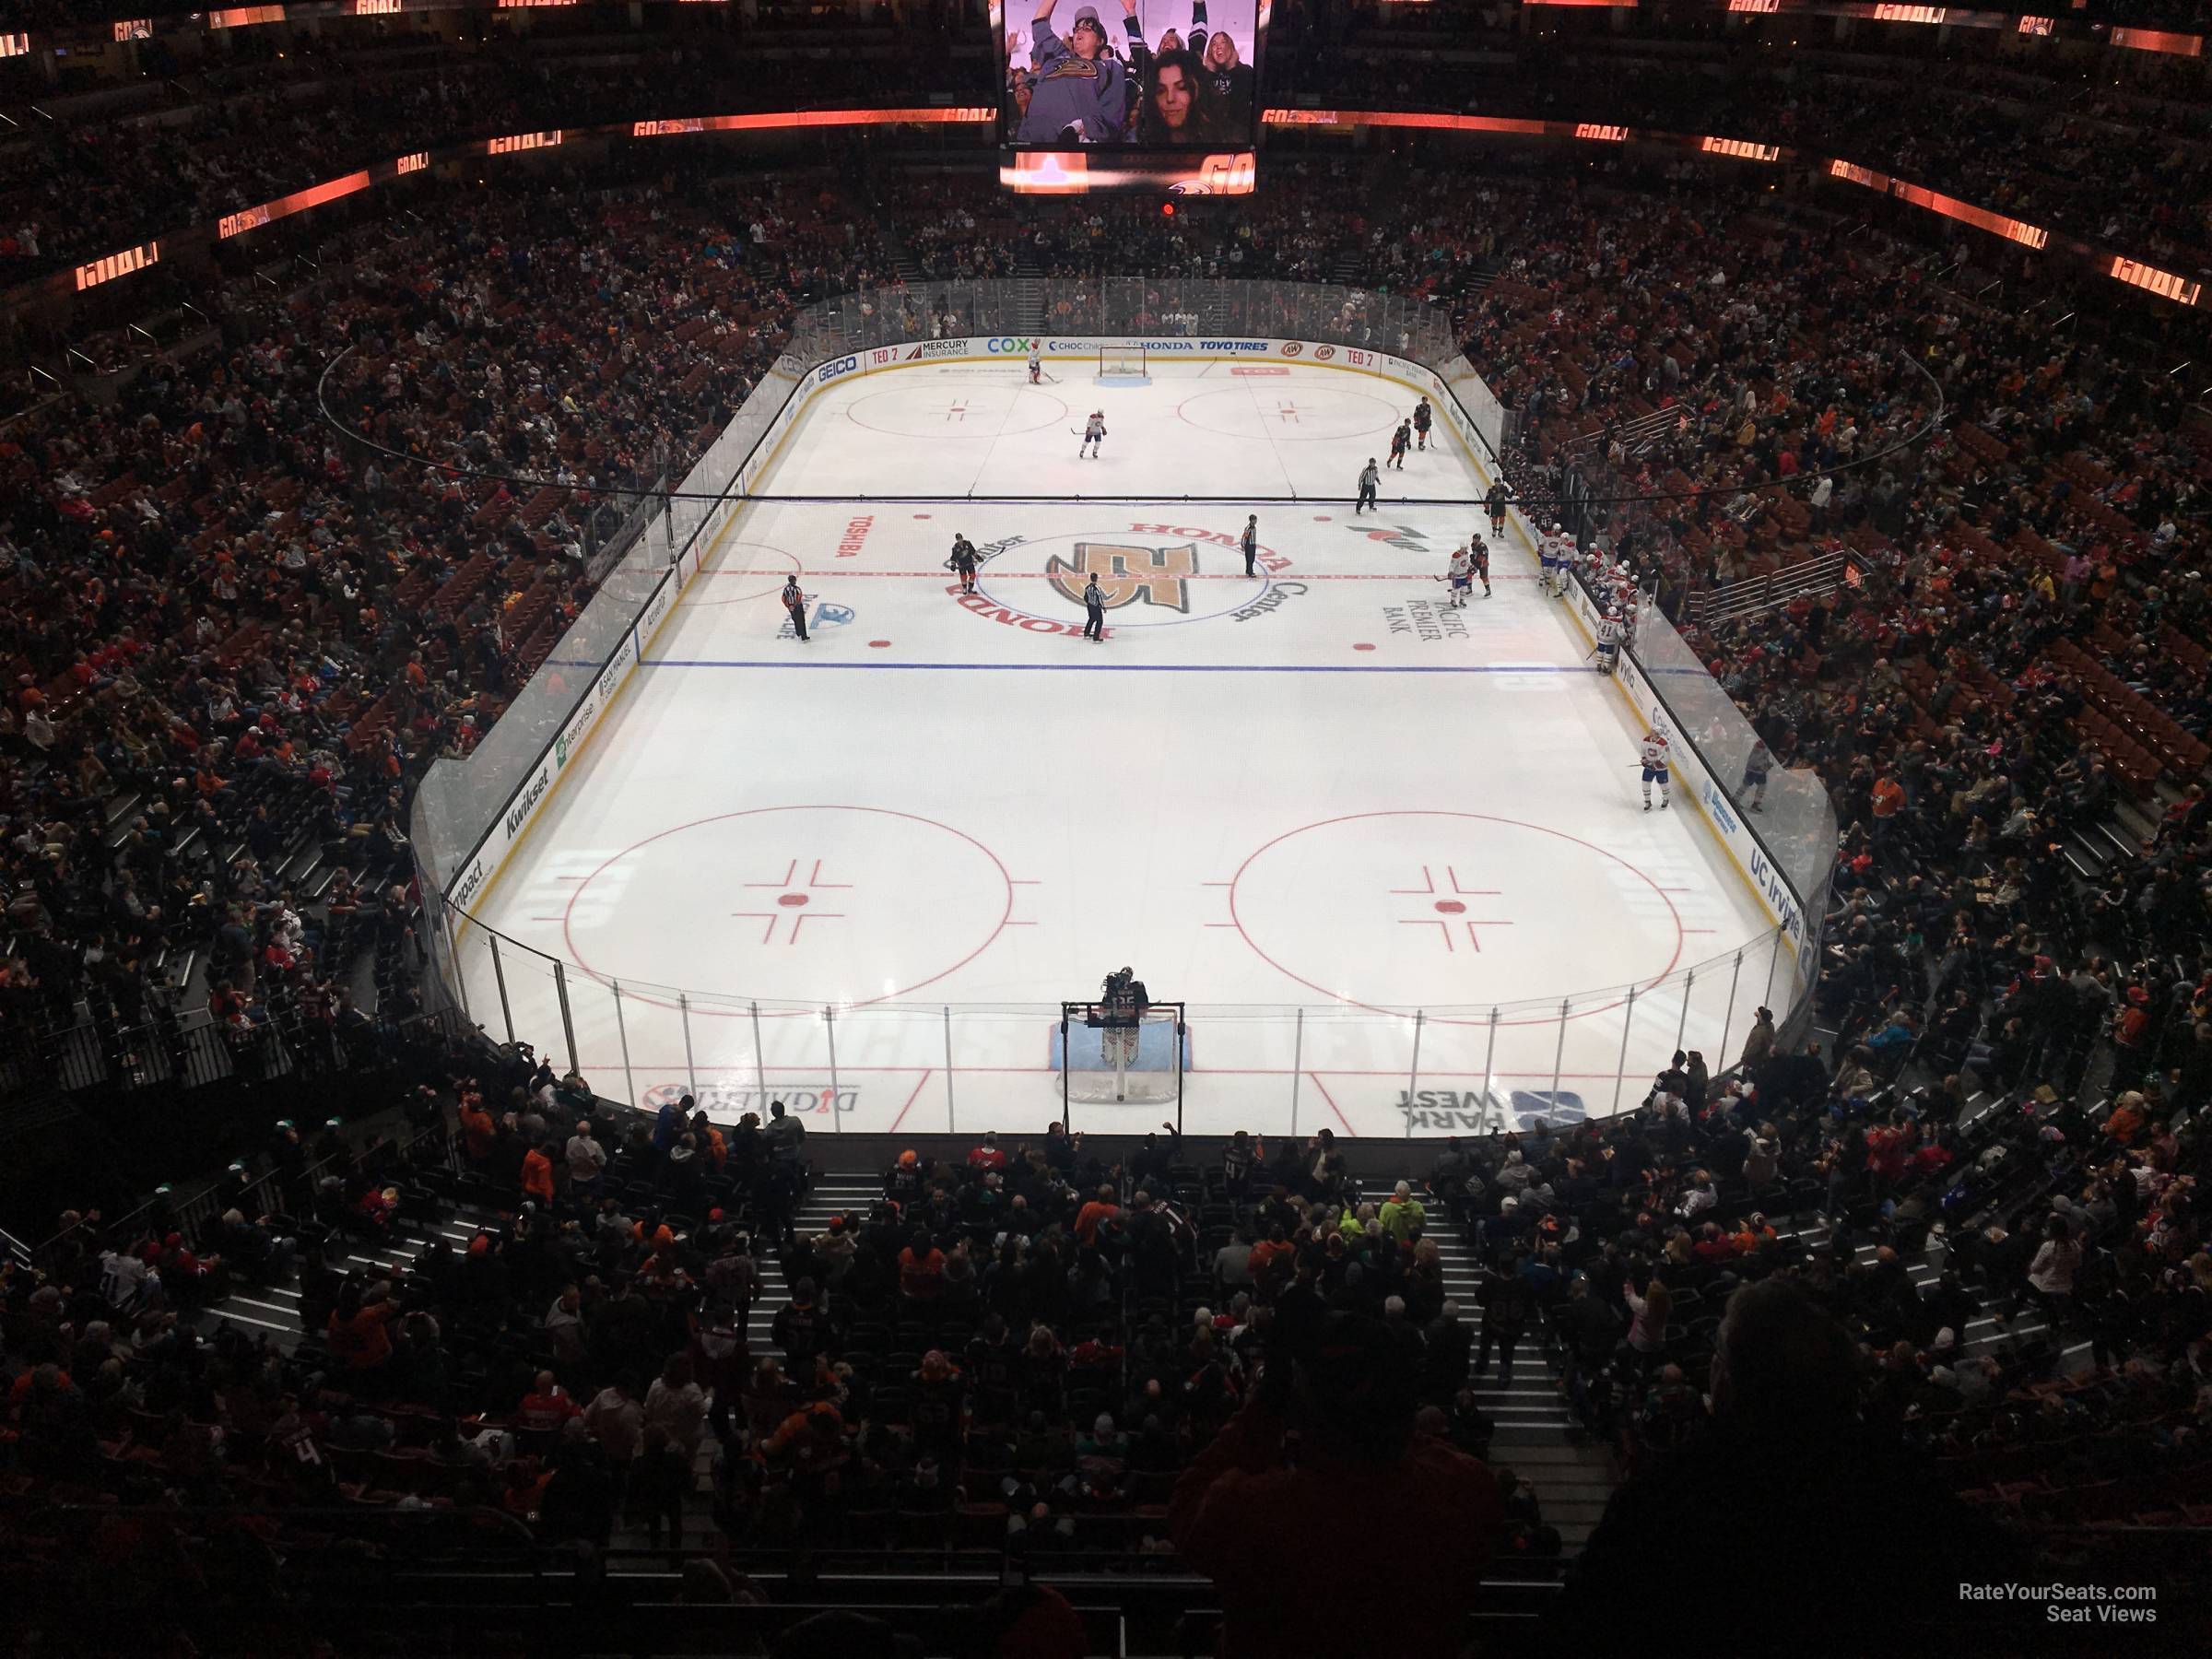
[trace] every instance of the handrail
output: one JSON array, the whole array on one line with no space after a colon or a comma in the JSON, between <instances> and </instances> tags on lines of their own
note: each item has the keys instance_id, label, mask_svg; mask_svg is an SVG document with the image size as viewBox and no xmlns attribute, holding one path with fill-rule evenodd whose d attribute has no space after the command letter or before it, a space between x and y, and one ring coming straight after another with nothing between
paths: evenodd
<instances>
[{"instance_id":1,"label":"handrail","mask_svg":"<svg viewBox=\"0 0 2212 1659\"><path fill-rule=\"evenodd\" d=\"M521 1518L495 1506L454 1505L439 1509L409 1511L366 1509L359 1506L304 1505L266 1512L279 1522L319 1518L344 1523L347 1527L359 1527L365 1522L381 1520L398 1532L421 1531L426 1525L466 1520L473 1524L488 1520L515 1535L533 1556L541 1555L547 1549ZM239 1506L198 1504L123 1505L54 1501L42 1506L53 1513L90 1515L103 1521L128 1516L158 1517L169 1520L197 1515L235 1522L243 1512Z\"/></svg>"},{"instance_id":2,"label":"handrail","mask_svg":"<svg viewBox=\"0 0 2212 1659\"><path fill-rule=\"evenodd\" d=\"M160 1193L112 1222L95 1213L65 1229L28 1252L28 1260L34 1267L49 1257L53 1250L71 1236L89 1230L96 1239L123 1237L134 1222L167 1204L174 1219L183 1223L210 1206L211 1196L218 1189L218 1182L212 1179L205 1187L184 1199L173 1201L168 1193ZM239 1199L285 1179L312 1182L336 1164L359 1169L373 1154L397 1145L403 1159L429 1140L449 1133L443 1122L400 1143L388 1138L374 1138L359 1148L348 1147L318 1159L291 1178L273 1168L253 1180L237 1194Z\"/></svg>"}]
</instances>

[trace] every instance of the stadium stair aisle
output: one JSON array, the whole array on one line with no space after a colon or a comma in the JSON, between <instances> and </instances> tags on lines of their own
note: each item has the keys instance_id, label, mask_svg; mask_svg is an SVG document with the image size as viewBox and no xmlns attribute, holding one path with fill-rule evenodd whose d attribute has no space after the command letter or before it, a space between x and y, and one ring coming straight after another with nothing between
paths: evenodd
<instances>
[{"instance_id":1,"label":"stadium stair aisle","mask_svg":"<svg viewBox=\"0 0 2212 1659\"><path fill-rule=\"evenodd\" d=\"M442 1236L459 1253L479 1230L498 1231L506 1218L488 1208L462 1204L451 1206L453 1213L434 1223L420 1220L396 1221L384 1241L334 1238L325 1256L330 1267L340 1273L387 1269L404 1277L418 1255L436 1238ZM300 1324L300 1296L296 1278L284 1286L234 1279L227 1296L200 1309L204 1335L217 1322L228 1321L266 1339L288 1355L295 1351L308 1335Z\"/></svg>"},{"instance_id":2,"label":"stadium stair aisle","mask_svg":"<svg viewBox=\"0 0 2212 1659\"><path fill-rule=\"evenodd\" d=\"M1498 1424L1488 1460L1492 1466L1511 1468L1535 1489L1544 1522L1559 1532L1563 1558L1578 1554L1618 1480L1610 1452L1583 1430L1559 1392L1559 1381L1544 1342L1545 1325L1533 1319L1514 1350L1514 1375L1510 1388L1500 1383L1495 1357L1491 1371L1474 1381L1477 1402ZM1447 1226L1428 1234L1438 1245L1447 1296L1458 1303L1462 1319L1478 1336L1481 1318L1477 1300L1479 1264L1473 1250Z\"/></svg>"},{"instance_id":3,"label":"stadium stair aisle","mask_svg":"<svg viewBox=\"0 0 2212 1659\"><path fill-rule=\"evenodd\" d=\"M2008 1321L2000 1317L1994 1301L1976 1289L1971 1291L1981 1310L1959 1335L1960 1353L1979 1357L1992 1357L2006 1343L2047 1335L2051 1329L2046 1319L2031 1308L2023 1309L2018 1317ZM1900 1260L1916 1288L1924 1289L1937 1280L1943 1269L1928 1251L1900 1253ZM1817 1253L1826 1250L1832 1230L1826 1222L1813 1221L1800 1228L1776 1229L1779 1236L1802 1240L1807 1249ZM2064 1376L2092 1369L2088 1341L2070 1341L2062 1350L2057 1371ZM1859 1264L1874 1264L1879 1246L1876 1244L1858 1245L1853 1253Z\"/></svg>"},{"instance_id":4,"label":"stadium stair aisle","mask_svg":"<svg viewBox=\"0 0 2212 1659\"><path fill-rule=\"evenodd\" d=\"M856 1211L864 1213L883 1197L881 1182L866 1176L824 1174L816 1181L798 1206L795 1226L803 1238L826 1231L831 1217ZM747 1335L748 1349L753 1358L782 1357L771 1334L775 1315L791 1300L791 1288L762 1240L755 1239L756 1259L762 1263L761 1293L749 1312ZM677 1548L711 1549L722 1537L711 1513L714 1465L721 1450L710 1428L694 1460L694 1501L687 1506ZM623 1558L623 1550L648 1551L650 1541L644 1528L618 1523L612 1540L611 1571L658 1571L666 1555Z\"/></svg>"}]
</instances>

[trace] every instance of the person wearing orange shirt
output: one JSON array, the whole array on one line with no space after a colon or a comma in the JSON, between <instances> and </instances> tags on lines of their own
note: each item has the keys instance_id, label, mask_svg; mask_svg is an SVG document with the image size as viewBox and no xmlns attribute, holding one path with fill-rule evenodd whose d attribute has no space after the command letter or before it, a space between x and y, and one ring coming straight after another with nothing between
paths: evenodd
<instances>
[{"instance_id":1,"label":"person wearing orange shirt","mask_svg":"<svg viewBox=\"0 0 2212 1659\"><path fill-rule=\"evenodd\" d=\"M357 1381L378 1375L392 1358L393 1345L387 1326L398 1318L401 1311L397 1303L389 1300L389 1286L380 1283L361 1291L358 1281L348 1280L341 1290L339 1300L326 1322L326 1343L331 1356L343 1364Z\"/></svg>"},{"instance_id":2,"label":"person wearing orange shirt","mask_svg":"<svg viewBox=\"0 0 2212 1659\"><path fill-rule=\"evenodd\" d=\"M471 1093L464 1097L460 1109L459 1123L466 1155L473 1163L482 1163L489 1158L497 1140L497 1125L477 1094Z\"/></svg>"},{"instance_id":3,"label":"person wearing orange shirt","mask_svg":"<svg viewBox=\"0 0 2212 1659\"><path fill-rule=\"evenodd\" d=\"M1878 843L1886 839L1905 802L1905 793L1901 786L1893 777L1884 773L1877 777L1870 792L1870 807L1873 837Z\"/></svg>"},{"instance_id":4,"label":"person wearing orange shirt","mask_svg":"<svg viewBox=\"0 0 2212 1659\"><path fill-rule=\"evenodd\" d=\"M1078 1211L1075 1224L1075 1232L1083 1244L1088 1246L1096 1244L1098 1227L1120 1215L1115 1186L1107 1182L1100 1187L1096 1197L1085 1203Z\"/></svg>"},{"instance_id":5,"label":"person wearing orange shirt","mask_svg":"<svg viewBox=\"0 0 2212 1659\"><path fill-rule=\"evenodd\" d=\"M934 1305L941 1294L946 1259L944 1253L935 1247L925 1230L916 1229L910 1244L900 1252L898 1263L900 1287L902 1297L911 1301Z\"/></svg>"},{"instance_id":6,"label":"person wearing orange shirt","mask_svg":"<svg viewBox=\"0 0 2212 1659\"><path fill-rule=\"evenodd\" d=\"M726 1168L728 1151L725 1138L720 1130L714 1126L704 1111L698 1111L692 1117L690 1127L699 1147L711 1161L714 1170L719 1172Z\"/></svg>"},{"instance_id":7,"label":"person wearing orange shirt","mask_svg":"<svg viewBox=\"0 0 2212 1659\"><path fill-rule=\"evenodd\" d=\"M2146 1119L2143 1108L2146 1097L2140 1092L2131 1089L2122 1094L2106 1120L2105 1130L2108 1135L2124 1146L2132 1143L2144 1126Z\"/></svg>"},{"instance_id":8,"label":"person wearing orange shirt","mask_svg":"<svg viewBox=\"0 0 2212 1659\"><path fill-rule=\"evenodd\" d=\"M1289 1242L1284 1223L1272 1224L1268 1236L1253 1242L1247 1265L1254 1284L1262 1293L1271 1296L1288 1282L1296 1257L1296 1247Z\"/></svg>"},{"instance_id":9,"label":"person wearing orange shirt","mask_svg":"<svg viewBox=\"0 0 2212 1659\"><path fill-rule=\"evenodd\" d=\"M555 1194L552 1159L546 1146L533 1145L524 1158L522 1169L522 1191L524 1196L536 1199L542 1205L549 1206L554 1203Z\"/></svg>"}]
</instances>

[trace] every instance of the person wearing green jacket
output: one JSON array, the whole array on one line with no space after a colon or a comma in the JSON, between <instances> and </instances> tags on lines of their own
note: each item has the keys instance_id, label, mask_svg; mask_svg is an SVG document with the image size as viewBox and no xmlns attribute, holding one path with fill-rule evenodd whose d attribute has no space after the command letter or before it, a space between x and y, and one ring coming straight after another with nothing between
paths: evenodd
<instances>
[{"instance_id":1,"label":"person wearing green jacket","mask_svg":"<svg viewBox=\"0 0 2212 1659\"><path fill-rule=\"evenodd\" d=\"M1402 1244L1411 1243L1420 1236L1426 1222L1425 1206L1412 1194L1409 1183L1402 1179L1396 1184L1393 1197L1382 1205L1379 1218L1385 1232Z\"/></svg>"}]
</instances>

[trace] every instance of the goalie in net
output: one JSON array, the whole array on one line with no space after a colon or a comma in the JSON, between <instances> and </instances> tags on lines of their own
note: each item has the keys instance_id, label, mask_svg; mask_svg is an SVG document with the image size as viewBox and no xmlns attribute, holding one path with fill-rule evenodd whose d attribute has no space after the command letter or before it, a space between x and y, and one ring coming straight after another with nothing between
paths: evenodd
<instances>
[{"instance_id":1,"label":"goalie in net","mask_svg":"<svg viewBox=\"0 0 2212 1659\"><path fill-rule=\"evenodd\" d=\"M1132 968L1125 966L1105 977L1100 1003L1093 1006L1085 1023L1100 1029L1100 1059L1104 1064L1120 1067L1135 1064L1138 1056L1143 1019L1150 1006L1146 984L1135 977Z\"/></svg>"},{"instance_id":2,"label":"goalie in net","mask_svg":"<svg viewBox=\"0 0 2212 1659\"><path fill-rule=\"evenodd\" d=\"M1070 1099L1100 1101L1168 1101L1179 1099L1182 1062L1182 1004L1155 1005L1131 968L1124 967L1105 977L1100 997L1094 1003L1063 1005L1062 1055L1065 1086ZM1095 1051L1087 1039L1095 1030Z\"/></svg>"}]
</instances>

